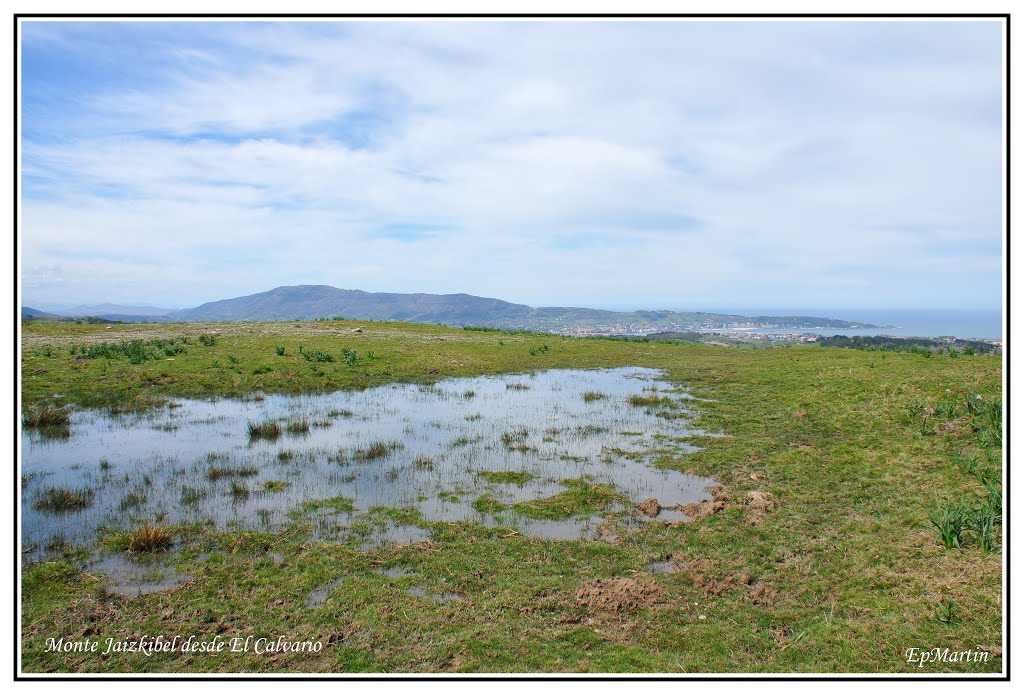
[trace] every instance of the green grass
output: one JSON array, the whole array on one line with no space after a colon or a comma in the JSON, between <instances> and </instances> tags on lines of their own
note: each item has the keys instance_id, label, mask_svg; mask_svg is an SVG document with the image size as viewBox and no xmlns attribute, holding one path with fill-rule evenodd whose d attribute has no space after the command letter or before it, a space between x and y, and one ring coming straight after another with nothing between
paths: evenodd
<instances>
[{"instance_id":1,"label":"green grass","mask_svg":"<svg viewBox=\"0 0 1024 695\"><path fill-rule=\"evenodd\" d=\"M525 471L480 471L476 475L487 482L494 483L501 483L522 485L536 478L536 475Z\"/></svg>"},{"instance_id":2,"label":"green grass","mask_svg":"<svg viewBox=\"0 0 1024 695\"><path fill-rule=\"evenodd\" d=\"M561 481L567 490L547 498L512 504L512 509L520 515L535 519L562 520L574 517L579 518L586 518L600 511L608 510L616 504L629 504L628 498L615 490L611 485L579 479L569 479Z\"/></svg>"},{"instance_id":3,"label":"green grass","mask_svg":"<svg viewBox=\"0 0 1024 695\"><path fill-rule=\"evenodd\" d=\"M290 525L280 529L220 531L201 525L179 535L180 568L192 577L186 588L106 603L96 599L106 580L63 558L22 565L22 663L26 672L299 672L868 673L997 673L1003 662L918 664L905 661L907 647L970 649L1002 646L1001 484L1003 375L1000 357L961 354L957 359L906 352L871 352L807 346L771 350L522 335L396 323L284 322L280 323L119 325L113 337L100 326L34 323L22 327L22 398L25 406L158 408L172 398L363 389L387 383L434 383L444 378L504 374L514 381L534 368L654 367L698 398L696 426L728 437L690 437L700 451L660 462L669 467L715 478L728 488L722 511L690 524L626 524L628 509L610 514L608 525L616 541L550 541L503 527L421 521L393 509L394 519L430 528L431 542L374 548L319 537L320 521L350 526L351 501L316 502ZM44 650L56 624L64 634L283 634L296 639L322 639L327 646L317 654L151 654L60 654ZM526 514L547 522L620 507L616 492L579 479L551 498L508 506L476 489L453 497L501 515L502 525ZM173 360L75 359L68 346L188 336L194 345ZM619 611L601 611L576 599L589 581L636 577L657 589L657 601ZM339 355L338 331L357 327L364 333L344 338L361 356L372 350L380 358L316 363L293 353L275 357L273 373L250 372L283 343ZM988 511L988 520L963 527L960 546L945 547L929 513L948 501ZM773 494L779 506L751 526L745 496L754 491ZM306 594L345 575L346 584L318 609L306 608ZM442 604L405 594L412 585L461 594L466 600ZM650 563L670 555L685 558L683 572L642 576ZM384 578L376 569L401 565L416 576ZM907 410L915 403L934 410L911 421ZM643 394L641 406L662 408L660 395ZM196 345L195 335L218 333L213 346ZM552 347L543 357L527 354L541 340ZM955 406L940 404L947 394L959 394ZM226 493L193 489L196 496ZM226 368L229 353L239 364Z\"/></svg>"}]
</instances>

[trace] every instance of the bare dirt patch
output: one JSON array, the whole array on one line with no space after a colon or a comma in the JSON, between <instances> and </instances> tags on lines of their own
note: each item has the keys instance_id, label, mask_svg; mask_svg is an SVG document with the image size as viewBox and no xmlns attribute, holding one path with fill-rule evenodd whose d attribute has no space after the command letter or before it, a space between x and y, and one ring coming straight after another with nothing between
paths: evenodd
<instances>
[{"instance_id":1,"label":"bare dirt patch","mask_svg":"<svg viewBox=\"0 0 1024 695\"><path fill-rule=\"evenodd\" d=\"M657 499L652 497L644 500L637 505L638 510L649 517L655 517L661 512L661 506Z\"/></svg>"},{"instance_id":2,"label":"bare dirt patch","mask_svg":"<svg viewBox=\"0 0 1024 695\"><path fill-rule=\"evenodd\" d=\"M726 508L727 502L730 498L729 489L725 486L720 485L707 488L708 492L712 493L712 499L700 502L682 506L680 508L682 512L689 516L694 521L719 513Z\"/></svg>"},{"instance_id":3,"label":"bare dirt patch","mask_svg":"<svg viewBox=\"0 0 1024 695\"><path fill-rule=\"evenodd\" d=\"M770 493L754 490L746 493L744 500L744 511L743 522L751 526L761 526L765 522L767 515L775 510L779 505L777 498Z\"/></svg>"},{"instance_id":4,"label":"bare dirt patch","mask_svg":"<svg viewBox=\"0 0 1024 695\"><path fill-rule=\"evenodd\" d=\"M658 586L649 580L642 577L631 577L629 578L618 578L596 579L583 584L576 593L576 601L586 605L593 610L615 612L625 612L658 605L661 592Z\"/></svg>"}]
</instances>

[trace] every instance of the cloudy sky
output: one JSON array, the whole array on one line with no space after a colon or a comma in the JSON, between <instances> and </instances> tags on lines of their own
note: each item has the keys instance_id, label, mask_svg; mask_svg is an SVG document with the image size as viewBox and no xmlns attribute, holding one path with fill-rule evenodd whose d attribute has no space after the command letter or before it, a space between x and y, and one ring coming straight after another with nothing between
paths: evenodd
<instances>
[{"instance_id":1,"label":"cloudy sky","mask_svg":"<svg viewBox=\"0 0 1024 695\"><path fill-rule=\"evenodd\" d=\"M469 293L531 304L631 308L1000 308L1002 260L1002 26L997 22L710 22L236 22L64 23L34 21L21 23L21 303L31 306L109 301L182 307L294 284L323 284L371 291Z\"/></svg>"}]
</instances>

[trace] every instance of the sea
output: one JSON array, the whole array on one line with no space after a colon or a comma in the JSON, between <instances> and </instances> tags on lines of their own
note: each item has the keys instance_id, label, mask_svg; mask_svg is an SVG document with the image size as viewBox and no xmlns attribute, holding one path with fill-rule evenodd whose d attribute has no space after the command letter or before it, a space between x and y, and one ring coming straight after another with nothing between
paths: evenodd
<instances>
[{"instance_id":1,"label":"sea","mask_svg":"<svg viewBox=\"0 0 1024 695\"><path fill-rule=\"evenodd\" d=\"M758 329L751 332L762 333L783 333L804 332L822 335L889 335L901 337L931 337L948 336L967 339L1003 339L1003 312L999 310L924 310L902 309L844 309L838 310L808 309L731 309L709 310L752 316L774 316L797 315L831 318L873 324L890 328L864 329L818 329L802 331L790 328Z\"/></svg>"}]
</instances>

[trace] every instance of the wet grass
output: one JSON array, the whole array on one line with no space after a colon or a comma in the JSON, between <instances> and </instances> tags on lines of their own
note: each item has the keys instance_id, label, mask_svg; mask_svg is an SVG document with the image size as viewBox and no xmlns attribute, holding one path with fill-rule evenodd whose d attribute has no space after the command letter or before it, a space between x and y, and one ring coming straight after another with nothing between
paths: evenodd
<instances>
[{"instance_id":1,"label":"wet grass","mask_svg":"<svg viewBox=\"0 0 1024 695\"><path fill-rule=\"evenodd\" d=\"M24 410L22 417L23 424L26 428L45 429L68 429L70 425L70 415L67 408L45 404L41 404Z\"/></svg>"},{"instance_id":2,"label":"wet grass","mask_svg":"<svg viewBox=\"0 0 1024 695\"><path fill-rule=\"evenodd\" d=\"M353 458L358 461L370 461L385 458L404 446L401 442L377 440L373 442L366 447L357 449L353 454Z\"/></svg>"},{"instance_id":3,"label":"wet grass","mask_svg":"<svg viewBox=\"0 0 1024 695\"><path fill-rule=\"evenodd\" d=\"M194 577L186 589L109 602L97 598L107 582L70 557L24 563L21 578L23 668L29 672L324 672L841 673L990 674L999 672L1003 661L927 664L922 670L903 655L908 646L957 650L1002 648L1003 574L997 509L1001 509L1002 423L996 424L1003 374L999 357L872 353L807 346L772 350L526 336L405 324L333 321L248 324L117 326L117 341L219 332L214 345L191 348L173 361L76 360L65 347L114 340L101 326L30 324L23 328L22 396L27 408L62 395L59 406L129 405L176 397L308 392L484 374L521 374L543 361L545 367L657 366L700 398L697 426L729 436L692 438L703 449L669 464L702 475L713 475L727 487L721 511L688 524L650 523L635 529L610 517L616 541L552 541L467 522L437 523L398 518L430 529L431 541L367 549L350 541L319 540L313 528L335 508L326 503L279 530L217 532L201 525L180 534L181 568ZM67 634L259 634L323 640L325 649L314 654L126 654L53 653L44 648L56 624ZM656 601L602 611L576 598L589 581L633 578L657 589ZM619 504L614 493L579 481L528 512L547 520ZM365 332L344 339L362 355L372 349L380 358L314 363L292 352L274 358L274 372L254 375L246 365L259 365L279 345L303 345L337 355L343 346L333 332L358 327ZM988 504L990 520L961 527L959 546L946 547L930 513L948 501L976 509ZM910 421L912 405L936 409L948 390L973 397L973 413L961 397L952 414L921 411ZM505 515L519 512L475 489L454 498ZM343 576L349 579L319 608L306 608L306 594ZM744 500L752 492L771 494L779 504L758 521ZM443 604L408 597L411 581L433 594L457 593L466 600ZM670 555L685 559L679 572L644 576L646 567ZM407 566L417 577L382 577L375 568ZM352 510L339 500L336 524L350 526ZM544 356L530 356L526 348L543 340L552 347ZM284 558L279 564L266 559L270 550ZM229 353L240 361L227 369Z\"/></svg>"},{"instance_id":4,"label":"wet grass","mask_svg":"<svg viewBox=\"0 0 1024 695\"><path fill-rule=\"evenodd\" d=\"M670 403L669 399L655 395L643 395L636 394L629 396L627 400L630 405L641 407L650 407L662 405L667 405Z\"/></svg>"},{"instance_id":5,"label":"wet grass","mask_svg":"<svg viewBox=\"0 0 1024 695\"><path fill-rule=\"evenodd\" d=\"M207 468L206 477L211 481L216 481L223 478L241 477L245 477L258 475L259 471L258 467L251 465L229 466L222 466L212 465Z\"/></svg>"},{"instance_id":6,"label":"wet grass","mask_svg":"<svg viewBox=\"0 0 1024 695\"><path fill-rule=\"evenodd\" d=\"M247 426L248 436L252 439L259 439L276 440L282 435L282 428L279 423L272 421L266 421L261 423L249 422Z\"/></svg>"},{"instance_id":7,"label":"wet grass","mask_svg":"<svg viewBox=\"0 0 1024 695\"><path fill-rule=\"evenodd\" d=\"M525 471L480 471L476 475L487 482L522 485L536 478L536 475Z\"/></svg>"},{"instance_id":8,"label":"wet grass","mask_svg":"<svg viewBox=\"0 0 1024 695\"><path fill-rule=\"evenodd\" d=\"M96 494L92 489L86 488L47 487L35 495L32 505L34 509L54 513L63 513L79 511L92 505Z\"/></svg>"}]
</instances>

